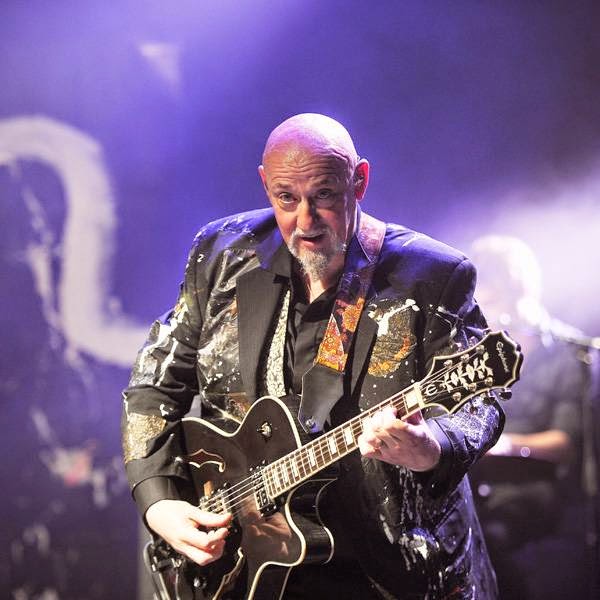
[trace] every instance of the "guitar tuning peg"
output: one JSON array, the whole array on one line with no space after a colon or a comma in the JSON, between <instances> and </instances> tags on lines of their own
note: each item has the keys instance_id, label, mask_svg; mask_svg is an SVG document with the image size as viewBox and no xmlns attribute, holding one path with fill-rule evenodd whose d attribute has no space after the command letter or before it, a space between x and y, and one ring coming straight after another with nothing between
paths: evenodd
<instances>
[{"instance_id":1,"label":"guitar tuning peg","mask_svg":"<svg viewBox=\"0 0 600 600\"><path fill-rule=\"evenodd\" d=\"M512 391L508 388L503 388L498 392L498 396L502 401L506 401L509 400L512 396Z\"/></svg>"}]
</instances>

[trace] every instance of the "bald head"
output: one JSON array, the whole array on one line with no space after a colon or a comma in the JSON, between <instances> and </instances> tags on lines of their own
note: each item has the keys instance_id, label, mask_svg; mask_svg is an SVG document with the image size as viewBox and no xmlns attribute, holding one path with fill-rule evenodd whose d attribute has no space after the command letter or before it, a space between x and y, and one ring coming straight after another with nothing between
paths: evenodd
<instances>
[{"instance_id":1,"label":"bald head","mask_svg":"<svg viewBox=\"0 0 600 600\"><path fill-rule=\"evenodd\" d=\"M336 157L345 162L352 172L357 165L358 156L351 137L347 130L338 122L331 118L324 115L313 113L304 113L289 118L274 129L268 137L263 154L263 164L268 163L271 156L284 154L291 158L296 154L308 151L314 154L324 154Z\"/></svg>"}]
</instances>

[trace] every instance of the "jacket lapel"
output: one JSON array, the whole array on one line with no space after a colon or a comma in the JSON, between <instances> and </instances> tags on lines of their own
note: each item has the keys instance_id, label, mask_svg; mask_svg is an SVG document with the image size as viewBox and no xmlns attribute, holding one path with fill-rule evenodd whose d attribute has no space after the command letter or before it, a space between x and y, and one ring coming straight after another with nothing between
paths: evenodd
<instances>
[{"instance_id":1,"label":"jacket lapel","mask_svg":"<svg viewBox=\"0 0 600 600\"><path fill-rule=\"evenodd\" d=\"M245 389L251 402L255 400L257 395L257 376L261 355L263 351L267 334L272 324L275 311L284 288L284 282L273 273L261 268L257 268L239 277L236 283L236 290L238 310L238 325L240 370Z\"/></svg>"}]
</instances>

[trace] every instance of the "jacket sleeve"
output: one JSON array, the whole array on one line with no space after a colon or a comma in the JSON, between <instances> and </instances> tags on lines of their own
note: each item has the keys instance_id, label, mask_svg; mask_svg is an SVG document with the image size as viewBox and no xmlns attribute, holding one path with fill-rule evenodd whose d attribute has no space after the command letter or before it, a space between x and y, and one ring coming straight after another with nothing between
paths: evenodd
<instances>
[{"instance_id":1,"label":"jacket sleeve","mask_svg":"<svg viewBox=\"0 0 600 600\"><path fill-rule=\"evenodd\" d=\"M495 398L477 396L467 402L453 414L427 419L429 426L440 444L442 451L440 462L434 470L425 476L425 483L430 496L437 497L447 494L457 486L473 463L496 443L504 424L504 414ZM476 279L475 269L468 259L464 259L453 271L441 295L437 306L432 306L427 314L423 344L424 362L428 370L435 355L451 354L476 344L487 331L487 324L473 296Z\"/></svg>"},{"instance_id":2,"label":"jacket sleeve","mask_svg":"<svg viewBox=\"0 0 600 600\"><path fill-rule=\"evenodd\" d=\"M198 237L189 255L176 306L152 324L148 338L138 355L133 368L128 386L123 394L124 400L121 428L125 467L133 494L142 516L150 505L161 499L176 499L184 497L189 479L186 466L174 459L181 454L180 420L189 411L193 398L198 392L196 369L196 350L203 319L201 307L205 306L206 284L197 263L202 259Z\"/></svg>"}]
</instances>

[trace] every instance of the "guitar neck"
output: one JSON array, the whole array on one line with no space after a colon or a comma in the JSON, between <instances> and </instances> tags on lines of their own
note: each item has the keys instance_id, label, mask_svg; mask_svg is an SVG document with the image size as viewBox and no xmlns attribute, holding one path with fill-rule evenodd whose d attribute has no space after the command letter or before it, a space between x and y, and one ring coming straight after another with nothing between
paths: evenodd
<instances>
[{"instance_id":1,"label":"guitar neck","mask_svg":"<svg viewBox=\"0 0 600 600\"><path fill-rule=\"evenodd\" d=\"M415 383L410 387L363 412L355 417L268 465L262 471L267 493L273 499L290 490L334 463L358 448L357 438L363 433L363 422L378 411L389 406L394 407L398 418L403 418L417 411L422 405L422 399L419 384Z\"/></svg>"},{"instance_id":2,"label":"guitar neck","mask_svg":"<svg viewBox=\"0 0 600 600\"><path fill-rule=\"evenodd\" d=\"M504 332L490 332L475 345L450 355L436 356L426 377L337 427L269 464L252 469L250 477L216 493L203 496L201 502L206 509L215 512L231 511L248 497L254 495L259 510L266 510L280 496L312 477L358 448L358 438L363 433L365 420L383 408L390 407L395 409L397 418L401 419L425 407L436 406L448 413L453 413L477 394L489 394L495 389L504 389L500 397L508 398L508 387L518 380L522 361L522 355L517 344Z\"/></svg>"}]
</instances>

